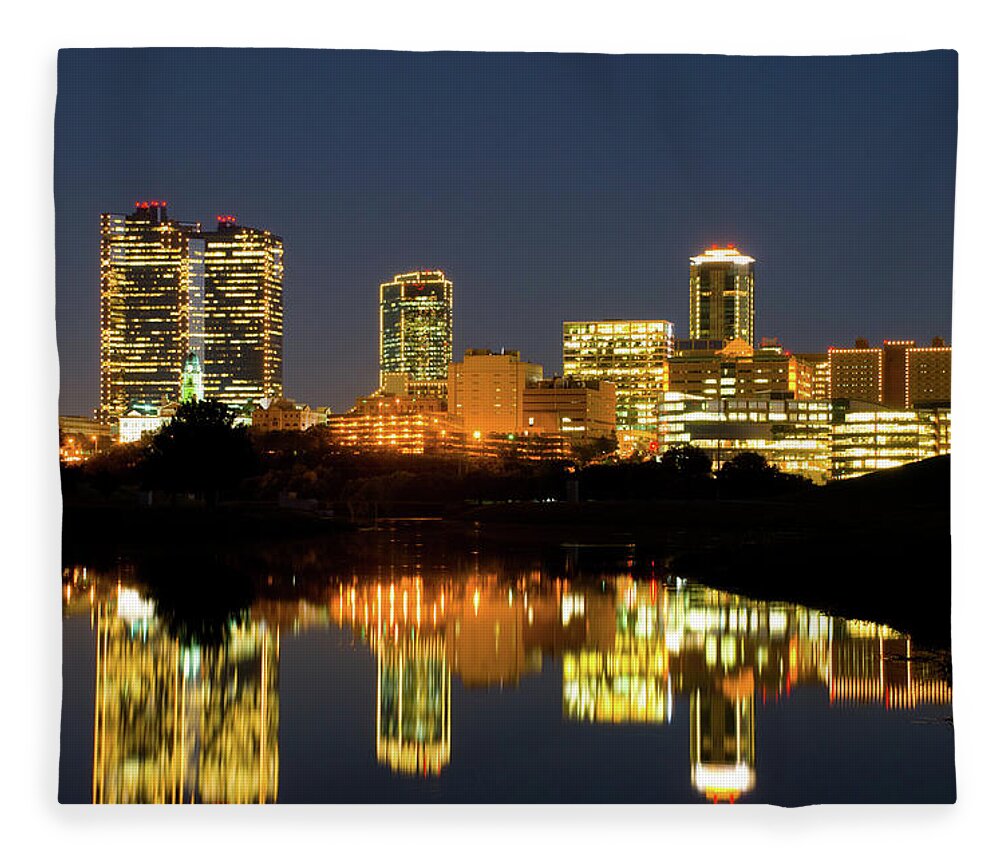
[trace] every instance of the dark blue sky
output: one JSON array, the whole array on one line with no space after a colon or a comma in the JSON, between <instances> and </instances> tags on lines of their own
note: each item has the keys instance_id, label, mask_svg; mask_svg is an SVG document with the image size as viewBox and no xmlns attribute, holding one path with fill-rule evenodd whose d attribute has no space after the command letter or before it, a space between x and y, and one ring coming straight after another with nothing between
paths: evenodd
<instances>
[{"instance_id":1,"label":"dark blue sky","mask_svg":"<svg viewBox=\"0 0 1000 860\"><path fill-rule=\"evenodd\" d=\"M123 50L65 50L60 53L55 166L58 331L62 414L86 414L96 405L98 380L98 216L101 211L129 212L135 199L166 199L172 217L213 223L215 213L236 213L242 223L276 231L285 239L285 390L300 401L343 409L377 384L377 285L397 271L441 266L455 282L455 355L468 347L515 348L559 373L563 319L623 317L672 319L680 336L687 335L687 258L712 242L733 243L757 258L757 331L799 351L818 351L855 339L950 337L954 182L957 106L957 54L947 51L855 57L787 58L187 49Z\"/></svg>"}]
</instances>

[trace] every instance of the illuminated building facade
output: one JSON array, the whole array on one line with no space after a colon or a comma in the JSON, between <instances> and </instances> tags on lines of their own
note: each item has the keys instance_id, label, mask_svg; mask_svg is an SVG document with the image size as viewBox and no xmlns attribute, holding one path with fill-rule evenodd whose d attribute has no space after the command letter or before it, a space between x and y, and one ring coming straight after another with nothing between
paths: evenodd
<instances>
[{"instance_id":1,"label":"illuminated building facade","mask_svg":"<svg viewBox=\"0 0 1000 860\"><path fill-rule=\"evenodd\" d=\"M833 425L831 440L831 465L833 478L851 478L881 469L892 468L927 458L950 453L950 409L897 410L872 404L860 405L855 406L844 415L843 420Z\"/></svg>"},{"instance_id":2,"label":"illuminated building facade","mask_svg":"<svg viewBox=\"0 0 1000 860\"><path fill-rule=\"evenodd\" d=\"M690 258L690 307L689 311L690 337L694 339L710 339L726 341L740 339L750 344L755 344L754 271L755 260L731 245L724 249L713 246L699 255Z\"/></svg>"},{"instance_id":3,"label":"illuminated building facade","mask_svg":"<svg viewBox=\"0 0 1000 860\"><path fill-rule=\"evenodd\" d=\"M461 451L464 447L464 436L461 426L444 412L416 411L388 411L375 413L357 412L328 416L327 425L332 445L354 452L380 452L418 455Z\"/></svg>"},{"instance_id":4,"label":"illuminated building facade","mask_svg":"<svg viewBox=\"0 0 1000 860\"><path fill-rule=\"evenodd\" d=\"M503 351L497 354L488 350L470 349L465 352L462 362L450 363L448 379L448 411L461 422L467 433L478 433L482 435L516 433L521 429L523 394L527 385L540 379L542 375L542 365L521 361L519 351Z\"/></svg>"},{"instance_id":5,"label":"illuminated building facade","mask_svg":"<svg viewBox=\"0 0 1000 860\"><path fill-rule=\"evenodd\" d=\"M180 397L180 403L204 400L204 386L201 362L196 352L192 351L188 355L183 363Z\"/></svg>"},{"instance_id":6,"label":"illuminated building facade","mask_svg":"<svg viewBox=\"0 0 1000 860\"><path fill-rule=\"evenodd\" d=\"M857 341L855 348L830 348L829 355L831 397L856 399L897 409L909 409L926 405L941 406L951 405L951 347L945 346L941 338L936 338L930 347L920 347L912 340L886 340L881 347L871 347L862 338Z\"/></svg>"},{"instance_id":7,"label":"illuminated building facade","mask_svg":"<svg viewBox=\"0 0 1000 860\"><path fill-rule=\"evenodd\" d=\"M626 438L655 440L658 401L666 388L667 361L674 351L674 328L671 322L664 320L603 320L563 322L563 375L585 381L594 380L614 383L616 395L616 426L620 449Z\"/></svg>"},{"instance_id":8,"label":"illuminated building facade","mask_svg":"<svg viewBox=\"0 0 1000 860\"><path fill-rule=\"evenodd\" d=\"M952 349L940 343L929 347L911 347L906 354L905 404L908 408L926 405L943 405L951 403L951 379Z\"/></svg>"},{"instance_id":9,"label":"illuminated building facade","mask_svg":"<svg viewBox=\"0 0 1000 860\"><path fill-rule=\"evenodd\" d=\"M796 383L797 399L831 400L830 377L830 358L828 353L798 353L794 355L797 368L803 371Z\"/></svg>"},{"instance_id":10,"label":"illuminated building facade","mask_svg":"<svg viewBox=\"0 0 1000 860\"><path fill-rule=\"evenodd\" d=\"M317 426L325 426L329 415L329 408L314 408L283 398L278 398L256 408L251 415L252 429L264 432L305 431Z\"/></svg>"},{"instance_id":11,"label":"illuminated building facade","mask_svg":"<svg viewBox=\"0 0 1000 860\"><path fill-rule=\"evenodd\" d=\"M856 400L871 403L880 403L882 399L884 371L884 358L882 349L869 347L866 341L859 339L854 348L832 348L828 351L830 371L830 399L841 399Z\"/></svg>"},{"instance_id":12,"label":"illuminated building facade","mask_svg":"<svg viewBox=\"0 0 1000 860\"><path fill-rule=\"evenodd\" d=\"M102 213L100 220L100 421L109 422L126 413L135 404L148 404L177 399L183 361L192 348L198 348L202 283L200 249L192 241L201 225L168 219L165 201L137 202L133 214Z\"/></svg>"},{"instance_id":13,"label":"illuminated building facade","mask_svg":"<svg viewBox=\"0 0 1000 860\"><path fill-rule=\"evenodd\" d=\"M118 442L122 444L134 443L146 436L155 434L172 420L176 412L178 403L172 402L166 402L158 405L137 404L124 415L118 419Z\"/></svg>"},{"instance_id":14,"label":"illuminated building facade","mask_svg":"<svg viewBox=\"0 0 1000 860\"><path fill-rule=\"evenodd\" d=\"M380 387L385 387L387 374L405 374L418 382L433 383L442 395L446 387L453 346L453 285L442 270L424 270L400 274L380 286Z\"/></svg>"},{"instance_id":15,"label":"illuminated building facade","mask_svg":"<svg viewBox=\"0 0 1000 860\"><path fill-rule=\"evenodd\" d=\"M671 392L666 394L661 405L659 445L661 450L677 445L688 444L702 449L710 456L716 469L740 453L751 452L759 454L781 470L823 481L831 476L830 428L836 418L834 405L827 401L792 400L781 398L741 398L707 399Z\"/></svg>"},{"instance_id":16,"label":"illuminated building facade","mask_svg":"<svg viewBox=\"0 0 1000 860\"><path fill-rule=\"evenodd\" d=\"M736 338L724 344L720 341L679 341L675 354L668 360L667 391L712 398L767 396L771 394L779 394L798 399L807 399L812 396L813 365L785 352L778 346L755 349L745 341Z\"/></svg>"},{"instance_id":17,"label":"illuminated building facade","mask_svg":"<svg viewBox=\"0 0 1000 860\"><path fill-rule=\"evenodd\" d=\"M219 215L216 231L200 233L196 240L202 244L204 291L204 390L207 398L221 401L234 408L242 408L251 402L282 396L283 330L283 290L284 268L282 239L270 232L240 225L233 215Z\"/></svg>"},{"instance_id":18,"label":"illuminated building facade","mask_svg":"<svg viewBox=\"0 0 1000 860\"><path fill-rule=\"evenodd\" d=\"M521 425L527 433L555 433L578 439L614 438L616 394L614 384L603 380L584 380L562 377L530 381L523 392Z\"/></svg>"}]
</instances>

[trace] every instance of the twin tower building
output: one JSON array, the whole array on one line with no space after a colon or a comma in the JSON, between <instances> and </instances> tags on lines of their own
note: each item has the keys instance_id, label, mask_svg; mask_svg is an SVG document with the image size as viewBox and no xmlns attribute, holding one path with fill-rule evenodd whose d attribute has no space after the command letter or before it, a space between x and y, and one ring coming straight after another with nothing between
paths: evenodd
<instances>
[{"instance_id":1,"label":"twin tower building","mask_svg":"<svg viewBox=\"0 0 1000 860\"><path fill-rule=\"evenodd\" d=\"M100 392L99 421L112 422L135 408L197 397L216 399L238 409L260 399L282 395L283 268L283 239L269 232L239 225L234 215L218 215L215 231L204 230L200 223L169 219L166 201L137 201L133 214L102 214L100 252Z\"/></svg>"}]
</instances>

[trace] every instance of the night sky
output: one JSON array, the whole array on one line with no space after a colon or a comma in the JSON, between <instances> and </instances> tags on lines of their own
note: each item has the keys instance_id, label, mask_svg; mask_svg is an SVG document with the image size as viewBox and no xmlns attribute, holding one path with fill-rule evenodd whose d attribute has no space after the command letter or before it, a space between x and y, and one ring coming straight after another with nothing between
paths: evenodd
<instances>
[{"instance_id":1,"label":"night sky","mask_svg":"<svg viewBox=\"0 0 1000 860\"><path fill-rule=\"evenodd\" d=\"M60 53L55 158L58 338L61 367L61 414L90 414L98 395L99 213L131 211L135 199L166 199L171 217L213 224L217 213L235 213L244 224L271 230L285 238L285 393L302 402L344 409L377 385L378 284L398 271L442 267L455 283L455 350L507 347L559 373L563 319L668 318L686 337L688 257L714 242L733 243L756 258L757 331L801 352L868 339L950 337L958 54L947 52L819 58L359 52L351 51L166 49L158 50L65 50Z\"/></svg>"}]
</instances>

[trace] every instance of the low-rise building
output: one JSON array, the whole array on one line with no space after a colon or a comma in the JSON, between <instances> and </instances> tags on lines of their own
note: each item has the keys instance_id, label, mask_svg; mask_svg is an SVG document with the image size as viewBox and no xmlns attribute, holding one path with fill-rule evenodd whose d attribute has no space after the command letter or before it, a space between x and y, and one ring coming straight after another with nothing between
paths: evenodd
<instances>
[{"instance_id":1,"label":"low-rise building","mask_svg":"<svg viewBox=\"0 0 1000 860\"><path fill-rule=\"evenodd\" d=\"M667 362L667 392L711 398L758 397L779 394L790 398L805 399L812 397L813 364L784 351L777 342L769 342L756 349L742 339L726 342L707 340L678 341L676 352Z\"/></svg>"},{"instance_id":2,"label":"low-rise building","mask_svg":"<svg viewBox=\"0 0 1000 860\"><path fill-rule=\"evenodd\" d=\"M316 426L325 426L330 412L326 407L313 408L285 398L278 398L261 403L251 414L251 425L253 430L261 432L304 431Z\"/></svg>"},{"instance_id":3,"label":"low-rise building","mask_svg":"<svg viewBox=\"0 0 1000 860\"><path fill-rule=\"evenodd\" d=\"M157 405L149 404L134 404L127 413L118 419L118 442L124 444L134 443L146 436L155 434L173 419L178 407L177 403L170 402Z\"/></svg>"},{"instance_id":4,"label":"low-rise building","mask_svg":"<svg viewBox=\"0 0 1000 860\"><path fill-rule=\"evenodd\" d=\"M830 476L830 427L834 417L834 407L829 401L804 401L768 397L710 399L668 391L661 405L659 440L660 449L687 444L703 449L711 457L715 470L740 453L751 452L759 454L783 471L803 475L822 482Z\"/></svg>"},{"instance_id":5,"label":"low-rise building","mask_svg":"<svg viewBox=\"0 0 1000 860\"><path fill-rule=\"evenodd\" d=\"M892 409L874 404L854 404L831 429L831 473L833 478L839 479L855 477L874 471L896 467L931 457L950 453L950 408L940 408L909 410Z\"/></svg>"},{"instance_id":6,"label":"low-rise building","mask_svg":"<svg viewBox=\"0 0 1000 860\"><path fill-rule=\"evenodd\" d=\"M833 399L843 398L880 404L895 409L910 409L926 405L941 406L951 405L951 349L939 338L935 338L929 347L919 347L914 340L885 340L881 347L871 347L865 339L858 339L853 348L839 348L831 347L829 351L830 395Z\"/></svg>"},{"instance_id":7,"label":"low-rise building","mask_svg":"<svg viewBox=\"0 0 1000 860\"><path fill-rule=\"evenodd\" d=\"M523 392L523 402L520 427L529 434L551 433L579 439L615 438L616 398L614 383L598 380L578 380L567 376L529 382Z\"/></svg>"},{"instance_id":8,"label":"low-rise building","mask_svg":"<svg viewBox=\"0 0 1000 860\"><path fill-rule=\"evenodd\" d=\"M444 412L353 412L329 416L327 426L332 445L354 452L380 452L406 454L451 453L463 451L464 436L460 425Z\"/></svg>"}]
</instances>

